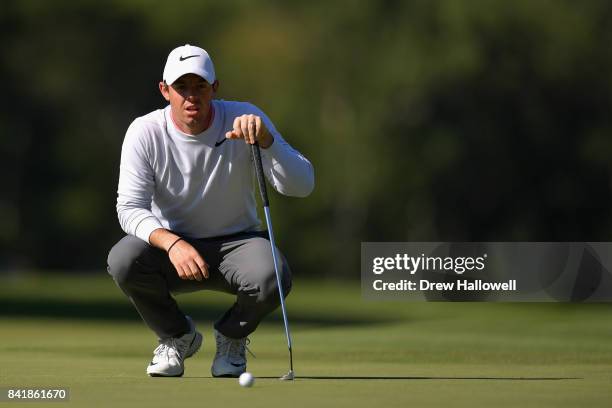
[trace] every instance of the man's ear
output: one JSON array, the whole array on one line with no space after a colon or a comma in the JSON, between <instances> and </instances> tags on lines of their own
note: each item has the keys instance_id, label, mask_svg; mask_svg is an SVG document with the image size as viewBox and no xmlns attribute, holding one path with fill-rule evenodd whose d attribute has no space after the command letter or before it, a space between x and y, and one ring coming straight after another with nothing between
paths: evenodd
<instances>
[{"instance_id":1,"label":"man's ear","mask_svg":"<svg viewBox=\"0 0 612 408\"><path fill-rule=\"evenodd\" d=\"M161 82L159 82L159 89L161 94L162 94L166 101L168 101L170 100L169 91L169 86L163 81Z\"/></svg>"},{"instance_id":2,"label":"man's ear","mask_svg":"<svg viewBox=\"0 0 612 408\"><path fill-rule=\"evenodd\" d=\"M219 81L217 80L215 80L212 85L213 91L215 93L216 93L219 87Z\"/></svg>"}]
</instances>

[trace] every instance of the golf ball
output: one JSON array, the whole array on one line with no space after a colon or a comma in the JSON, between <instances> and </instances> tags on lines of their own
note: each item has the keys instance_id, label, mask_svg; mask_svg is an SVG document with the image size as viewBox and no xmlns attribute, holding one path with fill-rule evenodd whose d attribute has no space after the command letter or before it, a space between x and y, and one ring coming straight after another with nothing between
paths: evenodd
<instances>
[{"instance_id":1,"label":"golf ball","mask_svg":"<svg viewBox=\"0 0 612 408\"><path fill-rule=\"evenodd\" d=\"M254 378L252 374L248 372L245 372L239 376L239 384L243 387L251 387L254 383Z\"/></svg>"}]
</instances>

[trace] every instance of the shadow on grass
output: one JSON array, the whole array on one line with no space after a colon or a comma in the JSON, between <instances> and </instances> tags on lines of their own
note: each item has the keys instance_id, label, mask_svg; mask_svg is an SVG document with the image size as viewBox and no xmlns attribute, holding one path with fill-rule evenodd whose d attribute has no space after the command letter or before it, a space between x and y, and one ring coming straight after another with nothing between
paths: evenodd
<instances>
[{"instance_id":1,"label":"shadow on grass","mask_svg":"<svg viewBox=\"0 0 612 408\"><path fill-rule=\"evenodd\" d=\"M578 380L583 378L567 377L446 377L408 376L404 377L400 376L297 376L297 379L331 380L497 380L520 381L540 381L563 380Z\"/></svg>"},{"instance_id":2,"label":"shadow on grass","mask_svg":"<svg viewBox=\"0 0 612 408\"><path fill-rule=\"evenodd\" d=\"M492 380L515 381L548 381L571 380L581 380L584 378L576 377L463 377L425 376L296 376L295 380ZM279 377L267 377L264 376L255 378L260 379L277 379L280 381ZM184 378L214 378L212 377L186 377Z\"/></svg>"},{"instance_id":3,"label":"shadow on grass","mask_svg":"<svg viewBox=\"0 0 612 408\"><path fill-rule=\"evenodd\" d=\"M132 304L109 301L95 301L83 302L66 300L34 299L0 299L0 317L57 318L80 319L98 321L142 321ZM369 318L340 316L329 313L324 316L306 314L298 310L289 310L289 318L291 323L318 326L348 326L373 325L387 323L395 320L388 318ZM182 306L179 301L182 310L196 320L206 320L213 321L218 319L227 309L219 305L208 305L200 307L189 304ZM266 318L266 322L282 324L282 316L277 312Z\"/></svg>"}]
</instances>

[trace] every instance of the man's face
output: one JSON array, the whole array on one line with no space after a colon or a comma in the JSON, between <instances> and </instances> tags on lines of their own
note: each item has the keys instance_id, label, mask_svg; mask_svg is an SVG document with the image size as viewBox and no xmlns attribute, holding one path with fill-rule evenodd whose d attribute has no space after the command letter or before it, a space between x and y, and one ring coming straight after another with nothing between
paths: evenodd
<instances>
[{"instance_id":1,"label":"man's face","mask_svg":"<svg viewBox=\"0 0 612 408\"><path fill-rule=\"evenodd\" d=\"M169 86L164 83L160 83L160 90L165 99L170 102L173 118L177 126L186 133L195 134L202 132L208 123L208 118L210 114L210 105L218 86L218 80L211 84L199 76L194 74L185 74L177 79L173 84Z\"/></svg>"}]
</instances>

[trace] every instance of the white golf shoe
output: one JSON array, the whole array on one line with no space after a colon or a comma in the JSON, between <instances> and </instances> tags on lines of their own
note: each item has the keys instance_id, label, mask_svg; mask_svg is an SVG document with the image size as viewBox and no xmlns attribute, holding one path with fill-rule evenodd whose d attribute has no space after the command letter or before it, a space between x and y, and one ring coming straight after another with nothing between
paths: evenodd
<instances>
[{"instance_id":1,"label":"white golf shoe","mask_svg":"<svg viewBox=\"0 0 612 408\"><path fill-rule=\"evenodd\" d=\"M214 333L216 341L216 353L211 370L212 377L238 377L246 371L246 361L245 350L247 350L248 338L235 339L226 337L215 329Z\"/></svg>"},{"instance_id":2,"label":"white golf shoe","mask_svg":"<svg viewBox=\"0 0 612 408\"><path fill-rule=\"evenodd\" d=\"M203 341L203 335L195 330L195 325L189 316L186 316L190 326L190 332L180 337L163 339L159 340L159 345L154 351L154 357L148 366L146 371L149 376L155 377L159 376L166 377L178 377L183 375L184 371L184 359L188 358L195 354L200 348Z\"/></svg>"}]
</instances>

